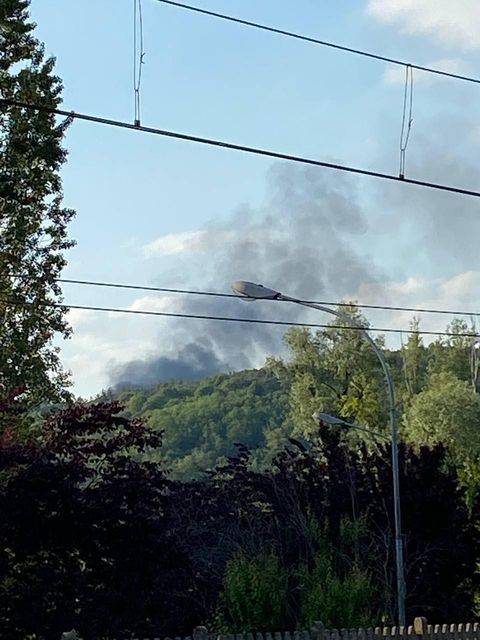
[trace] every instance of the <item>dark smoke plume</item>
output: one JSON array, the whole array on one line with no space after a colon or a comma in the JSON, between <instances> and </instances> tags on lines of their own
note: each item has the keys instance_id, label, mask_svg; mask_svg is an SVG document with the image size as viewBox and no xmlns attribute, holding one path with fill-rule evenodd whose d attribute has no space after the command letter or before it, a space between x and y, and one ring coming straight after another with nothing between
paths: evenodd
<instances>
[{"instance_id":1,"label":"dark smoke plume","mask_svg":"<svg viewBox=\"0 0 480 640\"><path fill-rule=\"evenodd\" d=\"M181 274L187 274L184 283L197 282L199 287L227 291L233 281L241 279L255 281L300 297L329 297L338 298L353 296L363 284L380 286L381 279L377 269L359 253L362 239L367 230L366 218L359 204L354 179L312 168L301 168L285 164L273 165L268 176L269 196L265 205L260 211L247 206L240 207L222 223L210 225L192 250L175 257L178 266L169 272L170 281L178 285ZM284 329L268 326L185 320L169 324L169 343L181 345L177 353L165 352L165 345L159 341L158 356L136 361L117 367L112 377L112 384L146 385L178 377L191 379L219 371L260 366L267 355L281 353ZM227 298L196 298L192 296L182 300L182 310L187 313L195 313L290 320L306 319L322 323L331 320L319 313L308 313L298 306L280 303L257 302L253 303ZM163 274L161 282L165 283L165 258L160 255L156 259ZM172 254L167 260L171 266Z\"/></svg>"},{"instance_id":2,"label":"dark smoke plume","mask_svg":"<svg viewBox=\"0 0 480 640\"><path fill-rule=\"evenodd\" d=\"M131 386L138 386L147 387L152 386L161 381L180 380L189 381L203 378L224 370L224 365L215 355L212 350L207 348L203 344L190 343L180 349L176 357L159 356L131 361L124 365L114 368L111 375L112 382L116 388L123 388Z\"/></svg>"}]
</instances>

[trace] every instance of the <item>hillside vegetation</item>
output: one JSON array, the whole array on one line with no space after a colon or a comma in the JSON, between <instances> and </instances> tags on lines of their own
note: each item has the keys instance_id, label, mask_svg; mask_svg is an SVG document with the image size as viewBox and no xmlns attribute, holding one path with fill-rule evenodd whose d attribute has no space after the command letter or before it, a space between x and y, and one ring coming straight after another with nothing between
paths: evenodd
<instances>
[{"instance_id":1,"label":"hillside vegetation","mask_svg":"<svg viewBox=\"0 0 480 640\"><path fill-rule=\"evenodd\" d=\"M128 416L145 418L153 429L164 432L163 457L176 477L194 477L224 461L236 451L235 443L241 443L253 449L273 451L283 440L282 436L289 407L288 396L288 385L267 368L213 376L197 382L177 382L163 383L149 389L133 389L120 392L117 397L125 405Z\"/></svg>"}]
</instances>

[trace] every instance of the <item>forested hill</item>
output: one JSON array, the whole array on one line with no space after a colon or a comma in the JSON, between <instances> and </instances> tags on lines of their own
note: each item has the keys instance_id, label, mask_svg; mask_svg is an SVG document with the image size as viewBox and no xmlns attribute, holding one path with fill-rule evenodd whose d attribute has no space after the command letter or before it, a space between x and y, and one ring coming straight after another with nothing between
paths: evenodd
<instances>
[{"instance_id":1,"label":"forested hill","mask_svg":"<svg viewBox=\"0 0 480 640\"><path fill-rule=\"evenodd\" d=\"M195 382L174 382L162 383L148 389L123 390L116 395L125 405L128 415L145 418L153 428L164 430L164 445L162 453L175 476L185 478L195 476L234 453L236 442L241 442L251 448L261 448L260 457L266 454L265 450L274 451L283 439L282 425L285 421L289 406L288 388L267 369L260 369L217 375Z\"/></svg>"},{"instance_id":2,"label":"forested hill","mask_svg":"<svg viewBox=\"0 0 480 640\"><path fill-rule=\"evenodd\" d=\"M149 389L133 389L113 392L124 405L129 416L143 418L155 429L164 431L164 447L159 453L177 478L196 477L235 452L235 443L242 443L255 451L253 457L255 465L267 462L284 444L287 436L310 439L316 436L317 428L311 414L318 410L341 416L376 431L389 432L389 419L383 374L373 351L358 333L331 328L315 333L295 328L284 335L290 356L284 360L270 359L266 368L213 376L196 382L165 382ZM449 335L424 345L418 333L412 332L401 350L385 352L395 382L397 401L397 412L401 438L414 447L444 445L463 482L475 492L480 489L480 371L478 362L472 370L472 338L466 335L469 329L465 322L455 321L448 327ZM353 447L360 432L351 432L348 437Z\"/></svg>"}]
</instances>

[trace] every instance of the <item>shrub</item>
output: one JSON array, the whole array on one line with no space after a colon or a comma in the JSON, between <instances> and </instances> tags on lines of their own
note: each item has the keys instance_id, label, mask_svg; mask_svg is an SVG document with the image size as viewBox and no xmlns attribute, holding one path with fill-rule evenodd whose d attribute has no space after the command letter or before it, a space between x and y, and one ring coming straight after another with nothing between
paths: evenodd
<instances>
[{"instance_id":1,"label":"shrub","mask_svg":"<svg viewBox=\"0 0 480 640\"><path fill-rule=\"evenodd\" d=\"M220 623L224 630L237 632L281 629L285 626L288 595L288 572L281 564L276 554L271 551L265 551L250 559L242 552L235 554L231 560L227 563L224 580L224 587L220 599Z\"/></svg>"}]
</instances>

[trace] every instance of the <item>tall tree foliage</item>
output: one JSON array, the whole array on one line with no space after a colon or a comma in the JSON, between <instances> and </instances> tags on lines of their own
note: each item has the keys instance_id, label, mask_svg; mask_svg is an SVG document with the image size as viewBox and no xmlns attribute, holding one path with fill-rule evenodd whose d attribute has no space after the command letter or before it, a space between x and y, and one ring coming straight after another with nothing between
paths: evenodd
<instances>
[{"instance_id":1,"label":"tall tree foliage","mask_svg":"<svg viewBox=\"0 0 480 640\"><path fill-rule=\"evenodd\" d=\"M409 336L405 346L402 345L401 354L403 378L403 395L407 405L412 399L423 387L425 383L427 368L427 352L421 336L417 333L419 330L419 319L414 318L410 325L412 332Z\"/></svg>"},{"instance_id":2,"label":"tall tree foliage","mask_svg":"<svg viewBox=\"0 0 480 640\"><path fill-rule=\"evenodd\" d=\"M63 310L51 305L61 300L61 292L56 280L65 264L64 251L74 244L67 238L67 226L75 212L62 206L62 189L59 171L66 158L66 153L61 144L68 122L57 123L54 115L21 107L0 105L0 396L7 397L15 389L21 389L23 393L14 395L28 406L42 400L55 399L62 395L67 378L61 367L57 350L51 343L56 332L67 337L69 332ZM61 103L62 84L54 72L54 59L45 57L43 47L33 36L34 24L29 21L27 0L3 0L0 4L0 97L55 108Z\"/></svg>"},{"instance_id":3,"label":"tall tree foliage","mask_svg":"<svg viewBox=\"0 0 480 640\"><path fill-rule=\"evenodd\" d=\"M455 318L447 327L448 337L441 337L431 344L428 371L431 375L436 373L449 372L453 374L460 380L471 381L470 352L474 338L462 334L469 333L476 334L476 327L474 323L469 324L464 320Z\"/></svg>"},{"instance_id":4,"label":"tall tree foliage","mask_svg":"<svg viewBox=\"0 0 480 640\"><path fill-rule=\"evenodd\" d=\"M428 385L413 400L403 418L403 434L414 446L434 446L442 442L448 451L448 461L457 471L459 477L468 490L467 496L470 504L480 487L480 435L479 431L480 415L480 398L472 389L470 383L459 379L452 373L445 371L430 376Z\"/></svg>"},{"instance_id":5,"label":"tall tree foliage","mask_svg":"<svg viewBox=\"0 0 480 640\"><path fill-rule=\"evenodd\" d=\"M343 416L361 424L367 424L377 429L383 429L388 422L388 416L383 373L375 353L359 332L332 327L312 334L308 329L291 329L285 335L285 341L290 351L290 357L286 362L270 360L270 364L280 377L288 379L291 385L290 398L290 418L296 435L310 436L316 429L311 415L318 410ZM342 312L348 312L360 324L368 326L366 319L361 316L353 305L352 307ZM384 346L381 339L378 346Z\"/></svg>"}]
</instances>

